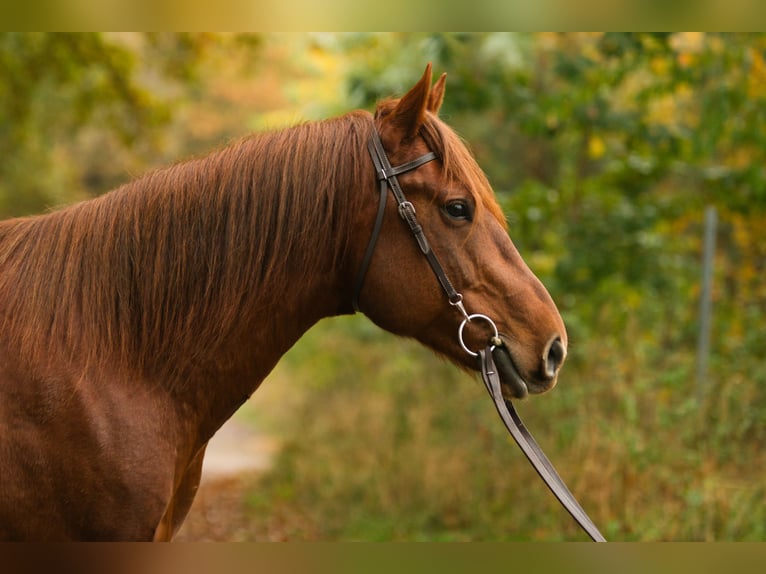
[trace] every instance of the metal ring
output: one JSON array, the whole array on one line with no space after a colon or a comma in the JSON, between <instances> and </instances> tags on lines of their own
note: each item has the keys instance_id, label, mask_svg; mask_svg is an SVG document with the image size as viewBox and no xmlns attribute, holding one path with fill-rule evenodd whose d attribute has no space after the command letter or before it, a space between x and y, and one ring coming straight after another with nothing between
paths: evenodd
<instances>
[{"instance_id":1,"label":"metal ring","mask_svg":"<svg viewBox=\"0 0 766 574\"><path fill-rule=\"evenodd\" d=\"M471 351L466 345L463 338L463 332L465 325L473 319L482 319L490 324L494 332L493 338L499 337L498 329L493 320L487 316L482 314L472 314L462 321L458 330L458 335L459 343L464 350L470 355L474 357L478 356L478 352Z\"/></svg>"}]
</instances>

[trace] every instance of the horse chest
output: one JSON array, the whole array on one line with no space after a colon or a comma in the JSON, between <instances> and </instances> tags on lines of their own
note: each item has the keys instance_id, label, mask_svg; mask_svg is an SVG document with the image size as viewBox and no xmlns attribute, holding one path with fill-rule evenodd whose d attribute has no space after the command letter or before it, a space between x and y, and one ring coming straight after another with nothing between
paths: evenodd
<instances>
[{"instance_id":1,"label":"horse chest","mask_svg":"<svg viewBox=\"0 0 766 574\"><path fill-rule=\"evenodd\" d=\"M111 386L100 388L83 381L65 386L62 381L38 381L38 385L11 384L8 373L4 373L4 384L0 386L0 454L5 462L0 478L0 539L60 540L65 539L151 539L172 493L177 461L177 450L168 439L170 417L161 415L156 400L133 392L129 400Z\"/></svg>"}]
</instances>

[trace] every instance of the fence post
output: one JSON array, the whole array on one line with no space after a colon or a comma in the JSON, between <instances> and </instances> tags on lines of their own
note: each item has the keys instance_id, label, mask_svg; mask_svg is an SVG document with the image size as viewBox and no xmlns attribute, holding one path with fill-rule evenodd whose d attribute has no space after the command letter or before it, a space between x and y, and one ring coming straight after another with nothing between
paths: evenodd
<instances>
[{"instance_id":1,"label":"fence post","mask_svg":"<svg viewBox=\"0 0 766 574\"><path fill-rule=\"evenodd\" d=\"M707 368L710 351L710 342L712 307L712 283L717 221L717 214L715 206L706 206L705 215L704 240L702 274L702 287L700 295L699 320L699 332L697 356L697 403L701 405L707 386Z\"/></svg>"}]
</instances>

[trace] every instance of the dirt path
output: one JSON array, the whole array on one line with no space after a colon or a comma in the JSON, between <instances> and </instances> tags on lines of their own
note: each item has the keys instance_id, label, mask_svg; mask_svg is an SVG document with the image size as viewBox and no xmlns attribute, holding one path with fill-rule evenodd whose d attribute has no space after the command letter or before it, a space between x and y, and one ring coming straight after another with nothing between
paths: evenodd
<instances>
[{"instance_id":1,"label":"dirt path","mask_svg":"<svg viewBox=\"0 0 766 574\"><path fill-rule=\"evenodd\" d=\"M259 475L269 469L278 446L277 441L258 432L252 425L239 421L235 416L220 429L209 443L204 462L200 487L191 510L175 540L180 542L253 540L248 522L245 508L247 492Z\"/></svg>"},{"instance_id":2,"label":"dirt path","mask_svg":"<svg viewBox=\"0 0 766 574\"><path fill-rule=\"evenodd\" d=\"M223 478L235 476L243 473L262 472L269 468L276 449L276 441L268 438L246 423L241 422L234 418L226 423L215 435L208 445L203 467L202 480L203 484Z\"/></svg>"}]
</instances>

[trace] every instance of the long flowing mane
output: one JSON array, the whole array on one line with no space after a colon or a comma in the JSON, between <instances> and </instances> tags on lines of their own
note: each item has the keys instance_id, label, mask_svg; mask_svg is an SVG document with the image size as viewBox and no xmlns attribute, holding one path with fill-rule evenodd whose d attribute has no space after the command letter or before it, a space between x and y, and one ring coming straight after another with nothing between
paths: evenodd
<instances>
[{"instance_id":1,"label":"long flowing mane","mask_svg":"<svg viewBox=\"0 0 766 574\"><path fill-rule=\"evenodd\" d=\"M105 353L141 370L152 369L171 356L193 364L215 354L243 321L243 317L276 303L287 276L299 287L301 278L332 269L346 255L345 233L363 197L358 197L370 168L366 145L373 125L370 113L356 112L335 119L303 124L289 129L249 137L208 156L155 171L101 197L44 215L0 223L0 324L25 358L44 360L49 340L63 341L71 359L83 364ZM317 237L339 242L320 251L328 257L318 256Z\"/></svg>"},{"instance_id":2,"label":"long flowing mane","mask_svg":"<svg viewBox=\"0 0 766 574\"><path fill-rule=\"evenodd\" d=\"M347 255L347 233L362 202L375 200L360 192L371 187L371 165L366 146L375 122L368 112L354 112L338 118L249 137L207 156L155 171L100 197L49 214L0 222L0 327L17 348L11 349L30 364L45 364L51 349L63 348L72 363L82 365L107 358L140 373L180 377L179 364L202 365L225 352L225 346L251 315L278 304L282 287L289 282L300 289L304 279L331 271ZM478 204L490 209L499 220L504 221L485 176L460 138L438 118L430 115L420 130L428 145L441 157L447 178L459 181L476 195ZM384 116L391 102L382 103L375 115ZM318 241L336 241L318 250Z\"/></svg>"}]
</instances>

